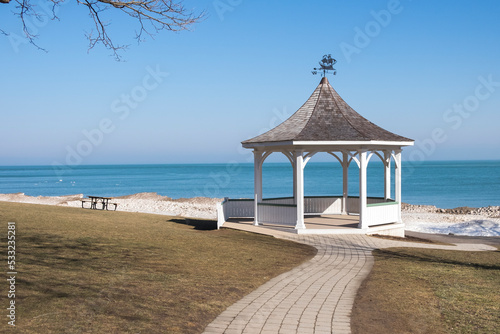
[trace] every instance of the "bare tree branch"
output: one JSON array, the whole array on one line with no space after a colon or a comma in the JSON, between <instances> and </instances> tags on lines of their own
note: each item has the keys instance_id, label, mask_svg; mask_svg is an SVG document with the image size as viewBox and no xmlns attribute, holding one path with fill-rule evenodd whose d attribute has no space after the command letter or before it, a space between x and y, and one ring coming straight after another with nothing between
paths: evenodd
<instances>
[{"instance_id":1,"label":"bare tree branch","mask_svg":"<svg viewBox=\"0 0 500 334\"><path fill-rule=\"evenodd\" d=\"M93 35L92 31L86 35L89 41L89 51L95 47L99 42L103 45L108 49L112 51L114 58L118 61L122 60L118 52L127 46L115 46L107 33L106 28L108 24L102 22L100 17L100 13L105 10L105 8L101 8L98 3L98 2L86 0L82 1L78 0L78 2L83 4L88 7L90 15L94 22L97 33L97 36Z\"/></svg>"},{"instance_id":2,"label":"bare tree branch","mask_svg":"<svg viewBox=\"0 0 500 334\"><path fill-rule=\"evenodd\" d=\"M16 0L15 2L17 3L16 7L19 11L13 14L17 15L21 19L23 31L25 35L29 42L38 49L42 51L47 52L46 50L34 42L38 36L36 33L32 32L28 26L27 22L27 18L30 17L36 20L42 20L42 15L40 12L36 11L34 6L30 2L30 0Z\"/></svg>"},{"instance_id":3,"label":"bare tree branch","mask_svg":"<svg viewBox=\"0 0 500 334\"><path fill-rule=\"evenodd\" d=\"M143 36L146 35L152 38L162 30L173 31L187 30L194 24L200 21L204 18L205 13L195 14L184 7L181 0L132 0L128 1L112 0L76 0L76 2L84 6L89 10L89 14L94 24L94 29L85 35L89 41L89 50L100 44L111 51L116 60L122 60L119 51L126 49L127 45L116 45L107 31L109 23L104 20L104 11L108 9L117 9L134 19L138 25L135 38L139 42L143 41ZM16 6L16 10L15 15L19 16L23 26L23 32L31 44L40 49L46 51L35 43L38 36L35 32L31 31L28 25L28 19L42 20L44 16L33 2L35 0L15 0ZM62 4L63 0L47 0L52 2L52 20L57 19L56 8ZM7 4L12 0L0 0L0 3ZM0 33L6 34L1 28Z\"/></svg>"}]
</instances>

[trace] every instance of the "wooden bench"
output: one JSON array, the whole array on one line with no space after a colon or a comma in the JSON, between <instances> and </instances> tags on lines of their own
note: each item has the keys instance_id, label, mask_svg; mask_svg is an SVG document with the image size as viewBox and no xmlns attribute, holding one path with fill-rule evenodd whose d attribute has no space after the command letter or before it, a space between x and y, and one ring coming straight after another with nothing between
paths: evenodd
<instances>
[{"instance_id":1,"label":"wooden bench","mask_svg":"<svg viewBox=\"0 0 500 334\"><path fill-rule=\"evenodd\" d=\"M114 205L114 211L116 211L118 204L119 203L108 203L108 205Z\"/></svg>"},{"instance_id":2,"label":"wooden bench","mask_svg":"<svg viewBox=\"0 0 500 334\"><path fill-rule=\"evenodd\" d=\"M89 204L90 202L92 206L92 201L87 199L84 200L81 200L82 204L82 208L84 208L84 203L88 202Z\"/></svg>"}]
</instances>

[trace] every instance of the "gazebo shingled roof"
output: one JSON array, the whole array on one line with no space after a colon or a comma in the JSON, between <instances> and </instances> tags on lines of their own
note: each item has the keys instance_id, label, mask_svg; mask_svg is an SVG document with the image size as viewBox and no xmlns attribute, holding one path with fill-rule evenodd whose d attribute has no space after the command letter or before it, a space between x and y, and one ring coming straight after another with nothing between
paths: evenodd
<instances>
[{"instance_id":1,"label":"gazebo shingled roof","mask_svg":"<svg viewBox=\"0 0 500 334\"><path fill-rule=\"evenodd\" d=\"M241 143L246 147L250 147L254 144L262 143L303 141L326 142L336 141L363 142L378 141L401 142L413 142L413 140L390 132L378 126L361 116L342 99L329 83L327 78L323 77L320 83L305 104L287 120L265 133Z\"/></svg>"}]
</instances>

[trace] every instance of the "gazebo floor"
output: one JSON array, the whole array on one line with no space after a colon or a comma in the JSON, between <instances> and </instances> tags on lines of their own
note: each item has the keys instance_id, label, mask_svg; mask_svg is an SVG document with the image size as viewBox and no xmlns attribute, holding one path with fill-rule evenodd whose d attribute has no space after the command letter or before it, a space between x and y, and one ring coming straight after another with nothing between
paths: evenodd
<instances>
[{"instance_id":1,"label":"gazebo floor","mask_svg":"<svg viewBox=\"0 0 500 334\"><path fill-rule=\"evenodd\" d=\"M358 228L359 220L359 215L309 215L304 218L306 229L296 230L294 226L275 224L262 223L256 228L262 228L297 234L359 234L376 233L394 235L404 234L404 224L387 224L370 228L366 230ZM230 223L228 227L249 226L253 226L253 218L231 218L226 222ZM399 231L396 233L386 233L386 231L392 231L390 230Z\"/></svg>"},{"instance_id":2,"label":"gazebo floor","mask_svg":"<svg viewBox=\"0 0 500 334\"><path fill-rule=\"evenodd\" d=\"M312 215L310 216L305 216L304 221L307 229L337 229L341 228L358 229L359 219L359 215Z\"/></svg>"}]
</instances>

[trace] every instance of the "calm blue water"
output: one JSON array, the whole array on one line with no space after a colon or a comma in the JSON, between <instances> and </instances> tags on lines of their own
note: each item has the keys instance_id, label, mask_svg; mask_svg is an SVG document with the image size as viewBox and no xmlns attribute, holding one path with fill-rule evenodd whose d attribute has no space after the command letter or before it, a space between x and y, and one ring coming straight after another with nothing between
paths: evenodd
<instances>
[{"instance_id":1,"label":"calm blue water","mask_svg":"<svg viewBox=\"0 0 500 334\"><path fill-rule=\"evenodd\" d=\"M111 196L127 195L142 192L153 192L174 198L202 196L211 197L253 198L253 164L183 164L161 165L121 165L79 166L57 170L50 166L0 167L0 193L16 193L20 192L33 196L49 196L75 194ZM403 162L403 201L414 204L429 204L444 208L463 206L475 207L493 205L500 205L500 161L442 161L414 164ZM339 163L329 162L309 162L305 169L305 195L342 195L342 171ZM292 169L289 163L265 163L263 174L263 189L264 197L280 197L292 195ZM377 161L371 161L368 168L368 196L383 196L383 165ZM358 168L354 163L349 169L349 193L354 196L358 194ZM394 194L394 184L392 184L392 194Z\"/></svg>"}]
</instances>

